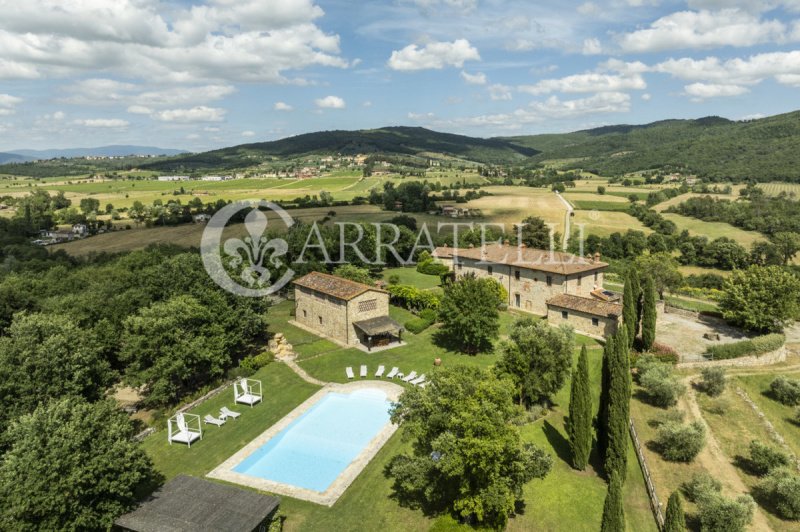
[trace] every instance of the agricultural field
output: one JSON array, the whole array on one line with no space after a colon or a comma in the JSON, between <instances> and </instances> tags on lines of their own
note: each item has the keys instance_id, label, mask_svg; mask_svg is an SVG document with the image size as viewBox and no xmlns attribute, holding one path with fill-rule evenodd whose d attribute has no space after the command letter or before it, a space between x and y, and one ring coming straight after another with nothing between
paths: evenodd
<instances>
[{"instance_id":1,"label":"agricultural field","mask_svg":"<svg viewBox=\"0 0 800 532\"><path fill-rule=\"evenodd\" d=\"M763 183L758 185L758 187L764 190L767 195L776 196L782 192L785 192L789 194L793 194L797 197L800 197L800 183L776 183Z\"/></svg>"},{"instance_id":2,"label":"agricultural field","mask_svg":"<svg viewBox=\"0 0 800 532\"><path fill-rule=\"evenodd\" d=\"M756 232L743 230L723 222L708 222L685 216L673 213L664 213L663 216L667 219L673 221L677 226L679 231L686 229L690 234L700 236L705 236L712 240L721 237L728 237L733 239L748 249L755 242L759 240L766 240L765 236Z\"/></svg>"},{"instance_id":3,"label":"agricultural field","mask_svg":"<svg viewBox=\"0 0 800 532\"><path fill-rule=\"evenodd\" d=\"M584 225L584 235L594 234L600 236L605 237L615 232L624 233L629 229L641 231L647 234L654 232L645 226L638 220L632 216L624 212L605 211L595 210L576 210L572 219L572 227L574 232L580 225Z\"/></svg>"},{"instance_id":4,"label":"agricultural field","mask_svg":"<svg viewBox=\"0 0 800 532\"><path fill-rule=\"evenodd\" d=\"M555 224L555 231L563 234L566 207L556 195L548 189L542 188L497 186L495 187L486 187L482 188L493 195L474 200L462 205L471 209L480 209L486 221L506 225L506 231L513 231L512 225L519 222L529 216L538 216L544 219L546 223Z\"/></svg>"}]
</instances>

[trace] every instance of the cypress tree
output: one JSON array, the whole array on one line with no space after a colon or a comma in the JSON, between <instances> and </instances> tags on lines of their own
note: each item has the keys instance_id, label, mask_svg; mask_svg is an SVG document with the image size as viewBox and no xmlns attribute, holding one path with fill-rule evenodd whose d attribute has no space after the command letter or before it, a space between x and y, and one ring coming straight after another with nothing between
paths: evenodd
<instances>
[{"instance_id":1,"label":"cypress tree","mask_svg":"<svg viewBox=\"0 0 800 532\"><path fill-rule=\"evenodd\" d=\"M641 324L643 303L642 300L642 288L638 271L634 270L631 281L632 288L636 295L636 302L635 323L634 330L636 334L634 334L634 341L637 334L639 333Z\"/></svg>"},{"instance_id":2,"label":"cypress tree","mask_svg":"<svg viewBox=\"0 0 800 532\"><path fill-rule=\"evenodd\" d=\"M625 330L620 330L615 337L613 352L609 367L610 371L608 403L606 420L607 424L606 432L607 444L605 452L604 468L608 477L615 473L619 476L620 481L624 483L627 469L628 443L628 430L630 414L630 388L629 350Z\"/></svg>"},{"instance_id":3,"label":"cypress tree","mask_svg":"<svg viewBox=\"0 0 800 532\"><path fill-rule=\"evenodd\" d=\"M601 528L601 532L626 532L622 495L622 483L616 473L612 473L609 487L605 500Z\"/></svg>"},{"instance_id":4,"label":"cypress tree","mask_svg":"<svg viewBox=\"0 0 800 532\"><path fill-rule=\"evenodd\" d=\"M608 442L607 431L607 419L610 389L610 372L611 360L613 356L615 338L611 336L606 338L606 343L604 347L601 374L601 393L600 395L596 429L597 431L598 451L604 460Z\"/></svg>"},{"instance_id":5,"label":"cypress tree","mask_svg":"<svg viewBox=\"0 0 800 532\"><path fill-rule=\"evenodd\" d=\"M684 512L682 507L681 496L676 489L669 498L666 512L665 521L664 532L685 532L686 530Z\"/></svg>"},{"instance_id":6,"label":"cypress tree","mask_svg":"<svg viewBox=\"0 0 800 532\"><path fill-rule=\"evenodd\" d=\"M656 293L652 277L648 275L645 280L643 299L642 334L642 347L645 351L650 349L655 341L656 331Z\"/></svg>"},{"instance_id":7,"label":"cypress tree","mask_svg":"<svg viewBox=\"0 0 800 532\"><path fill-rule=\"evenodd\" d=\"M572 459L572 464L575 469L584 470L587 466L591 450L592 438L592 417L587 350L585 344L581 350L578 364L573 376L570 394L569 413L569 422L568 429Z\"/></svg>"},{"instance_id":8,"label":"cypress tree","mask_svg":"<svg viewBox=\"0 0 800 532\"><path fill-rule=\"evenodd\" d=\"M628 345L632 346L638 332L638 328L639 318L638 319L640 289L638 281L638 274L632 266L626 273L623 294L623 327L627 331Z\"/></svg>"}]
</instances>

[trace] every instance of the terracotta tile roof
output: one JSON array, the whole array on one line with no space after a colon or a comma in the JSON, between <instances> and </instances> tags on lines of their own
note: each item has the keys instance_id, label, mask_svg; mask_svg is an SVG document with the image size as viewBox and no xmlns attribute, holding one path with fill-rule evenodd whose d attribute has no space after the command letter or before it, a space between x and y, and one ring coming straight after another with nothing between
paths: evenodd
<instances>
[{"instance_id":1,"label":"terracotta tile roof","mask_svg":"<svg viewBox=\"0 0 800 532\"><path fill-rule=\"evenodd\" d=\"M618 304L602 301L596 299L583 297L570 294L559 294L548 300L547 305L564 309L582 312L593 315L604 317L619 317L622 313L622 306Z\"/></svg>"},{"instance_id":2,"label":"terracotta tile roof","mask_svg":"<svg viewBox=\"0 0 800 532\"><path fill-rule=\"evenodd\" d=\"M312 272L294 281L294 284L344 300L349 300L368 291L386 292L378 288L339 277L319 272Z\"/></svg>"},{"instance_id":3,"label":"terracotta tile roof","mask_svg":"<svg viewBox=\"0 0 800 532\"><path fill-rule=\"evenodd\" d=\"M440 246L435 248L431 254L432 257L441 259L442 258L449 259L453 257L454 248L446 246Z\"/></svg>"},{"instance_id":4,"label":"terracotta tile roof","mask_svg":"<svg viewBox=\"0 0 800 532\"><path fill-rule=\"evenodd\" d=\"M457 248L457 256L465 258L499 264L504 264L520 268L555 273L566 275L597 270L608 267L607 263L593 260L568 253L530 248L495 244L487 246L483 249L479 247L473 248Z\"/></svg>"}]
</instances>

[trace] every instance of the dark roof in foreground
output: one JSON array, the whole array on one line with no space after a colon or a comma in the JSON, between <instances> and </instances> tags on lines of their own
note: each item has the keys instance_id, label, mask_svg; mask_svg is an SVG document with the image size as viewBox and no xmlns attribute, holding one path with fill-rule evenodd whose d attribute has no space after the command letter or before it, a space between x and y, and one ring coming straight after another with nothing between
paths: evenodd
<instances>
[{"instance_id":1,"label":"dark roof in foreground","mask_svg":"<svg viewBox=\"0 0 800 532\"><path fill-rule=\"evenodd\" d=\"M572 310L603 317L619 317L622 313L622 306L615 303L607 302L592 298L587 298L569 294L559 294L548 300L546 305Z\"/></svg>"},{"instance_id":2,"label":"dark roof in foreground","mask_svg":"<svg viewBox=\"0 0 800 532\"><path fill-rule=\"evenodd\" d=\"M312 272L294 281L294 284L303 287L345 300L349 300L370 290L381 292L386 292L374 286L372 286L360 283L332 275L319 272Z\"/></svg>"},{"instance_id":3,"label":"dark roof in foreground","mask_svg":"<svg viewBox=\"0 0 800 532\"><path fill-rule=\"evenodd\" d=\"M566 275L602 269L608 267L607 263L583 257L569 253L537 249L520 246L495 244L483 247L467 248L459 248L453 251L453 255L484 262L507 265L520 268L535 270Z\"/></svg>"},{"instance_id":4,"label":"dark roof in foreground","mask_svg":"<svg viewBox=\"0 0 800 532\"><path fill-rule=\"evenodd\" d=\"M144 532L187 532L191 531L224 532L252 532L280 505L280 499L255 492L180 474L156 491L135 510L118 518L114 524L129 530Z\"/></svg>"},{"instance_id":5,"label":"dark roof in foreground","mask_svg":"<svg viewBox=\"0 0 800 532\"><path fill-rule=\"evenodd\" d=\"M397 322L389 316L379 316L365 320L356 321L352 324L369 336L373 336L381 334L397 332L403 330L403 327Z\"/></svg>"}]
</instances>

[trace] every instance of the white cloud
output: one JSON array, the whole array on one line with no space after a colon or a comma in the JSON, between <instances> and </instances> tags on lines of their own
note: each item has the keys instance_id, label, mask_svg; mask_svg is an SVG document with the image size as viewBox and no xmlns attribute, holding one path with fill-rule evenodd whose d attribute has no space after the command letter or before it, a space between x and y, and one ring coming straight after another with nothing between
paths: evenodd
<instances>
[{"instance_id":1,"label":"white cloud","mask_svg":"<svg viewBox=\"0 0 800 532\"><path fill-rule=\"evenodd\" d=\"M767 117L766 116L766 115L762 113L755 113L743 116L738 120L744 120L742 121L751 120L755 120L763 118Z\"/></svg>"},{"instance_id":2,"label":"white cloud","mask_svg":"<svg viewBox=\"0 0 800 532\"><path fill-rule=\"evenodd\" d=\"M431 112L425 113L419 113L409 112L407 116L410 119L418 121L421 120L427 120L435 118L435 114Z\"/></svg>"},{"instance_id":3,"label":"white cloud","mask_svg":"<svg viewBox=\"0 0 800 532\"><path fill-rule=\"evenodd\" d=\"M319 108L340 109L344 109L346 105L345 101L340 97L331 95L323 98L315 99L315 105Z\"/></svg>"},{"instance_id":4,"label":"white cloud","mask_svg":"<svg viewBox=\"0 0 800 532\"><path fill-rule=\"evenodd\" d=\"M468 127L491 128L510 130L516 130L527 124L540 123L553 120L569 119L587 115L628 112L630 108L630 96L624 93L605 92L596 94L590 97L571 100L562 100L555 96L551 96L548 100L531 102L528 106L517 109L509 113L502 113L444 120L432 120L427 116L421 116L434 126L444 127Z\"/></svg>"},{"instance_id":5,"label":"white cloud","mask_svg":"<svg viewBox=\"0 0 800 532\"><path fill-rule=\"evenodd\" d=\"M525 85L517 87L519 91L536 95L554 92L574 93L591 92L616 92L624 90L643 90L648 86L640 74L622 75L617 75L598 73L586 73L573 75L558 79L551 79L543 80L533 85Z\"/></svg>"},{"instance_id":6,"label":"white cloud","mask_svg":"<svg viewBox=\"0 0 800 532\"><path fill-rule=\"evenodd\" d=\"M641 95L641 99L644 101L650 101L652 97L651 94L647 93L645 93Z\"/></svg>"},{"instance_id":7,"label":"white cloud","mask_svg":"<svg viewBox=\"0 0 800 532\"><path fill-rule=\"evenodd\" d=\"M428 11L434 8L446 7L461 11L472 11L478 6L478 0L407 0L415 4L424 11Z\"/></svg>"},{"instance_id":8,"label":"white cloud","mask_svg":"<svg viewBox=\"0 0 800 532\"><path fill-rule=\"evenodd\" d=\"M779 7L783 7L790 11L800 11L800 0L688 0L688 7L695 9L709 9L738 8L752 12L757 13L770 11Z\"/></svg>"},{"instance_id":9,"label":"white cloud","mask_svg":"<svg viewBox=\"0 0 800 532\"><path fill-rule=\"evenodd\" d=\"M601 11L600 7L596 4L590 1L588 1L578 6L577 10L580 14L587 15L592 15L599 14Z\"/></svg>"},{"instance_id":10,"label":"white cloud","mask_svg":"<svg viewBox=\"0 0 800 532\"><path fill-rule=\"evenodd\" d=\"M242 137L253 137L257 134L255 132L250 130L245 130L247 131L243 131L241 134Z\"/></svg>"},{"instance_id":11,"label":"white cloud","mask_svg":"<svg viewBox=\"0 0 800 532\"><path fill-rule=\"evenodd\" d=\"M195 106L197 107L182 109L172 109L157 111L150 114L153 119L165 122L190 123L203 122L218 122L224 120L226 112L225 109L202 106Z\"/></svg>"},{"instance_id":12,"label":"white cloud","mask_svg":"<svg viewBox=\"0 0 800 532\"><path fill-rule=\"evenodd\" d=\"M83 119L74 121L75 124L91 128L124 128L130 125L128 121L120 119Z\"/></svg>"},{"instance_id":13,"label":"white cloud","mask_svg":"<svg viewBox=\"0 0 800 532\"><path fill-rule=\"evenodd\" d=\"M594 55L601 54L603 50L600 41L596 38L588 38L583 41L582 55Z\"/></svg>"},{"instance_id":14,"label":"white cloud","mask_svg":"<svg viewBox=\"0 0 800 532\"><path fill-rule=\"evenodd\" d=\"M362 104L363 107L368 108L372 107L373 105L372 101L368 100L365 100Z\"/></svg>"},{"instance_id":15,"label":"white cloud","mask_svg":"<svg viewBox=\"0 0 800 532\"><path fill-rule=\"evenodd\" d=\"M639 30L619 36L619 43L623 51L631 53L655 52L674 49L700 49L724 46L747 47L769 42L784 40L786 28L784 24L777 20L762 20L757 16L738 9L724 9L719 11L685 11L673 13L657 20L648 28Z\"/></svg>"},{"instance_id":16,"label":"white cloud","mask_svg":"<svg viewBox=\"0 0 800 532\"><path fill-rule=\"evenodd\" d=\"M17 97L7 94L0 94L0 116L5 116L13 114L17 105L23 101L22 98Z\"/></svg>"},{"instance_id":17,"label":"white cloud","mask_svg":"<svg viewBox=\"0 0 800 532\"><path fill-rule=\"evenodd\" d=\"M800 50L786 52L773 52L754 55L747 58L736 58L724 61L716 57L709 57L697 60L692 58L669 59L651 67L652 71L670 74L679 79L725 85L752 85L757 84L767 78L773 77L777 82L789 85L795 85L800 79Z\"/></svg>"},{"instance_id":18,"label":"white cloud","mask_svg":"<svg viewBox=\"0 0 800 532\"><path fill-rule=\"evenodd\" d=\"M127 112L134 114L143 114L148 115L154 112L151 108L139 105L132 105L127 108Z\"/></svg>"},{"instance_id":19,"label":"white cloud","mask_svg":"<svg viewBox=\"0 0 800 532\"><path fill-rule=\"evenodd\" d=\"M512 96L511 87L501 84L493 84L488 88L491 100L511 100Z\"/></svg>"},{"instance_id":20,"label":"white cloud","mask_svg":"<svg viewBox=\"0 0 800 532\"><path fill-rule=\"evenodd\" d=\"M393 51L387 65L392 69L400 71L410 71L430 69L441 69L446 66L463 67L464 61L475 60L481 60L478 50L465 39L458 39L452 42L431 42L421 47L415 44L410 45L400 50Z\"/></svg>"},{"instance_id":21,"label":"white cloud","mask_svg":"<svg viewBox=\"0 0 800 532\"><path fill-rule=\"evenodd\" d=\"M134 108L163 108L203 104L222 99L237 90L231 85L213 84L207 85L152 89L148 90L136 84L109 79L95 78L79 81L63 88L68 95L58 100L62 103L89 106L116 105L124 104Z\"/></svg>"},{"instance_id":22,"label":"white cloud","mask_svg":"<svg viewBox=\"0 0 800 532\"><path fill-rule=\"evenodd\" d=\"M712 98L721 97L737 96L750 92L746 87L736 85L716 84L696 83L684 86L685 94L691 97L692 101L699 102Z\"/></svg>"},{"instance_id":23,"label":"white cloud","mask_svg":"<svg viewBox=\"0 0 800 532\"><path fill-rule=\"evenodd\" d=\"M349 62L339 56L339 35L325 33L314 23L324 12L310 0L277 1L263 0L206 0L201 4L188 7L173 6L167 10L162 3L152 0L135 0L55 2L51 0L0 0L0 48L4 53L0 64L0 78L33 78L102 70L135 78L159 79L182 83L203 80L256 81L272 83L289 83L283 72L319 65L346 68ZM164 9L170 13L168 19L160 13Z\"/></svg>"},{"instance_id":24,"label":"white cloud","mask_svg":"<svg viewBox=\"0 0 800 532\"><path fill-rule=\"evenodd\" d=\"M293 107L285 102L279 101L275 102L273 106L273 110L278 111L292 111Z\"/></svg>"},{"instance_id":25,"label":"white cloud","mask_svg":"<svg viewBox=\"0 0 800 532\"><path fill-rule=\"evenodd\" d=\"M478 85L483 85L487 83L487 79L485 74L481 72L478 72L474 74L470 74L464 71L461 71L461 76L464 81L469 84Z\"/></svg>"}]
</instances>

